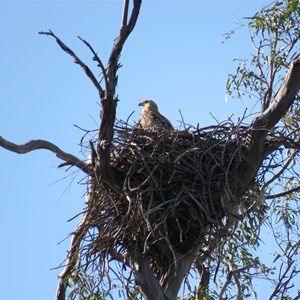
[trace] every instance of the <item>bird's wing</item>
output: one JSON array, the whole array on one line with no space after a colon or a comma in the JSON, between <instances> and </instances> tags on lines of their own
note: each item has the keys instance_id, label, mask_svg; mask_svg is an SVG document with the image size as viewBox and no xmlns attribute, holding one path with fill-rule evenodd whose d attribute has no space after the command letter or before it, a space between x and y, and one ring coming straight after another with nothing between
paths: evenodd
<instances>
[{"instance_id":1,"label":"bird's wing","mask_svg":"<svg viewBox=\"0 0 300 300\"><path fill-rule=\"evenodd\" d=\"M160 127L168 129L173 129L173 127L170 121L165 117L158 112L152 112L152 117L154 122L158 124Z\"/></svg>"}]
</instances>

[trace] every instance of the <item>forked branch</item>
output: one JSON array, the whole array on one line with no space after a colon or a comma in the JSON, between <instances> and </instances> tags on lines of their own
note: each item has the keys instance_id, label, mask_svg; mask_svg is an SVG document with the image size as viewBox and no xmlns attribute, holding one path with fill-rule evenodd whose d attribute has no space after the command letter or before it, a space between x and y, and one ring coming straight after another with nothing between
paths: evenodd
<instances>
[{"instance_id":1,"label":"forked branch","mask_svg":"<svg viewBox=\"0 0 300 300\"><path fill-rule=\"evenodd\" d=\"M100 178L105 178L106 181L111 182L114 186L114 180L110 168L110 150L113 137L113 130L116 114L117 97L115 97L115 92L118 81L117 71L120 66L119 63L119 59L124 45L127 39L134 28L139 14L141 4L141 0L133 0L133 9L128 22L127 23L129 5L128 4L128 0L124 0L122 23L119 35L115 42L110 55L105 74L106 86L106 90L101 100L102 105L101 120L99 135L98 137L99 143L98 151L99 157L97 168L97 176Z\"/></svg>"},{"instance_id":2,"label":"forked branch","mask_svg":"<svg viewBox=\"0 0 300 300\"><path fill-rule=\"evenodd\" d=\"M123 13L121 27L119 35L114 45L108 62L107 71L107 75L110 80L111 85L110 86L110 91L113 95L115 91L117 77L116 79L116 73L119 67L120 67L118 63L123 47L127 39L134 28L137 21L141 5L142 0L133 0L133 9L128 22L129 0L124 0ZM112 82L111 79L115 79Z\"/></svg>"},{"instance_id":3,"label":"forked branch","mask_svg":"<svg viewBox=\"0 0 300 300\"><path fill-rule=\"evenodd\" d=\"M272 129L280 120L285 114L293 103L296 95L299 91L300 87L300 82L299 78L300 74L300 54L292 63L286 74L284 81L281 86L271 105L267 109L261 113L259 117L254 120L251 127L255 129L261 128L268 130Z\"/></svg>"},{"instance_id":4,"label":"forked branch","mask_svg":"<svg viewBox=\"0 0 300 300\"><path fill-rule=\"evenodd\" d=\"M93 54L94 55L93 60L97 62L99 64L96 66L100 67L101 70L105 81L105 85L107 89L108 86L108 80L106 74L106 70L102 61L99 57L98 55L93 48L87 41L83 39L79 36L78 37L90 50Z\"/></svg>"},{"instance_id":5,"label":"forked branch","mask_svg":"<svg viewBox=\"0 0 300 300\"><path fill-rule=\"evenodd\" d=\"M278 92L270 106L265 110L255 119L249 127L250 131L251 139L252 140L249 147L249 161L244 163L247 167L251 166L252 170L248 172L246 181L250 182L255 175L262 161L265 151L265 139L268 134L276 125L287 112L293 103L297 94L300 89L300 82L299 78L300 74L300 55L298 55L292 63L287 72L284 80Z\"/></svg>"},{"instance_id":6,"label":"forked branch","mask_svg":"<svg viewBox=\"0 0 300 300\"><path fill-rule=\"evenodd\" d=\"M44 32L42 31L38 33L41 34L51 36L53 37L61 48L72 57L74 58L74 61L75 63L80 65L86 74L90 79L98 91L100 96L104 93L104 91L96 78L88 66L75 54L73 50L72 50L66 45L50 30L48 32Z\"/></svg>"},{"instance_id":7,"label":"forked branch","mask_svg":"<svg viewBox=\"0 0 300 300\"><path fill-rule=\"evenodd\" d=\"M133 0L133 9L128 21L129 0L124 0L123 12L120 32L113 46L106 69L102 62L90 44L86 41L80 38L91 51L94 55L93 58L98 64L102 72L105 82L105 89L103 89L93 73L87 65L65 44L50 30L47 32L41 32L39 33L53 37L61 48L72 57L74 58L75 62L81 66L98 91L101 101L102 107L101 116L101 121L98 139L99 144L98 149L98 158L96 166L97 177L103 179L108 183L113 182L110 167L110 149L113 137L113 130L116 114L116 105L118 100L115 96L115 92L118 80L117 71L120 66L119 59L124 45L127 39L134 28L138 17L142 0Z\"/></svg>"},{"instance_id":8,"label":"forked branch","mask_svg":"<svg viewBox=\"0 0 300 300\"><path fill-rule=\"evenodd\" d=\"M52 31L44 32L39 33L49 35L53 37L61 48L72 57L74 58L75 62L81 66L98 91L101 100L102 108L100 117L101 121L98 137L98 141L97 154L94 150L95 164L95 174L98 180L102 180L114 187L115 183L110 166L111 146L113 138L114 125L116 114L117 97L115 96L115 92L118 80L117 71L120 67L119 60L123 47L127 39L134 28L138 17L141 4L141 0L133 0L133 9L130 17L128 14L130 0L124 0L123 13L121 27L119 35L114 44L108 62L106 69L101 60L91 45L86 41L79 37L82 42L88 47L93 54L93 59L98 65L103 75L105 84L105 88L102 87L87 65L82 62L77 55L56 36ZM77 262L80 245L85 235L86 228L84 225L89 212L89 209L84 215L73 236L67 261L64 269L60 276L57 292L57 300L65 300L68 280L74 270ZM91 176L91 171L87 173ZM95 149L92 146L91 150Z\"/></svg>"}]
</instances>

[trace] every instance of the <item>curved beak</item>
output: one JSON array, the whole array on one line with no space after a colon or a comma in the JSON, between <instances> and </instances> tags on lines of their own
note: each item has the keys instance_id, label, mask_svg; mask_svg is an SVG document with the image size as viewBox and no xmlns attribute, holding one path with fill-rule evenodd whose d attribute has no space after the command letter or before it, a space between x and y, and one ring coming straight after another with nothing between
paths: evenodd
<instances>
[{"instance_id":1,"label":"curved beak","mask_svg":"<svg viewBox=\"0 0 300 300\"><path fill-rule=\"evenodd\" d=\"M137 105L139 106L143 106L143 102L141 102Z\"/></svg>"}]
</instances>

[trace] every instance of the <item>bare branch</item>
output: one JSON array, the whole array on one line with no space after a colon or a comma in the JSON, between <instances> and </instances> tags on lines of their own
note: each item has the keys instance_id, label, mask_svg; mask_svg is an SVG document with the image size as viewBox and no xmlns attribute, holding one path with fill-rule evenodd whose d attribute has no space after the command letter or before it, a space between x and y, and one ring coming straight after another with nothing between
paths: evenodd
<instances>
[{"instance_id":1,"label":"bare branch","mask_svg":"<svg viewBox=\"0 0 300 300\"><path fill-rule=\"evenodd\" d=\"M104 91L100 85L96 78L88 66L80 60L78 56L67 46L50 30L47 32L39 32L39 34L48 35L53 37L61 48L72 57L74 58L74 62L82 67L87 76L88 76L98 91L100 96L103 95Z\"/></svg>"},{"instance_id":2,"label":"bare branch","mask_svg":"<svg viewBox=\"0 0 300 300\"><path fill-rule=\"evenodd\" d=\"M70 165L75 166L87 174L90 174L90 170L87 164L78 158L71 154L67 153L63 151L53 143L43 140L32 140L24 144L18 145L8 141L0 136L0 146L8 150L20 154L24 154L36 150L43 149L48 150L52 152L59 158L66 162L62 165Z\"/></svg>"},{"instance_id":3,"label":"bare branch","mask_svg":"<svg viewBox=\"0 0 300 300\"><path fill-rule=\"evenodd\" d=\"M114 45L108 62L107 71L107 75L110 81L110 92L112 96L115 91L117 77L116 79L116 73L119 67L118 61L125 42L130 34L134 28L139 14L141 4L141 0L134 0L133 8L128 24L126 23L128 10L128 1L125 0L124 4L124 8L122 24L121 28L120 33Z\"/></svg>"},{"instance_id":4,"label":"bare branch","mask_svg":"<svg viewBox=\"0 0 300 300\"><path fill-rule=\"evenodd\" d=\"M106 70L103 63L102 62L98 55L94 50L92 46L85 40L78 36L78 37L90 50L93 54L94 55L93 60L97 62L101 70L105 81L106 89L108 88L108 80L106 74Z\"/></svg>"},{"instance_id":5,"label":"bare branch","mask_svg":"<svg viewBox=\"0 0 300 300\"><path fill-rule=\"evenodd\" d=\"M128 13L129 4L129 0L124 0L123 14L122 19L122 27L125 27L127 25Z\"/></svg>"},{"instance_id":6,"label":"bare branch","mask_svg":"<svg viewBox=\"0 0 300 300\"><path fill-rule=\"evenodd\" d=\"M59 280L56 295L56 299L59 300L65 300L66 298L66 292L68 285L68 280L74 269L76 265L81 242L85 235L89 227L84 225L86 225L86 221L88 217L88 212L86 212L83 216L79 224L72 237L70 248L65 268L64 269L61 273L59 277Z\"/></svg>"},{"instance_id":7,"label":"bare branch","mask_svg":"<svg viewBox=\"0 0 300 300\"><path fill-rule=\"evenodd\" d=\"M106 90L101 102L102 103L101 122L99 134L99 149L98 147L99 158L97 168L97 176L100 177L105 176L110 181L114 180L109 167L110 157L110 148L113 137L113 128L116 115L116 106L118 100L114 98L118 79L116 72L120 66L118 62L125 42L133 29L136 23L138 17L141 4L141 0L134 0L133 9L128 24L124 25L124 19L123 21L120 33L112 49L106 70L107 82ZM126 3L124 9L126 8Z\"/></svg>"}]
</instances>

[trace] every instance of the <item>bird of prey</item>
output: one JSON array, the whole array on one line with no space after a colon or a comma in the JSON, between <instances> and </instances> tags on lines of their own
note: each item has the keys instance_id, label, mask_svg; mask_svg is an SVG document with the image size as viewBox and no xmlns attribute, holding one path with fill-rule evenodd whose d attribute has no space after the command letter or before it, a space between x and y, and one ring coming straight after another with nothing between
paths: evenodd
<instances>
[{"instance_id":1,"label":"bird of prey","mask_svg":"<svg viewBox=\"0 0 300 300\"><path fill-rule=\"evenodd\" d=\"M172 130L174 129L170 121L162 115L159 112L157 104L152 100L145 100L140 103L139 102L139 106L143 106L143 108L141 116L140 123L143 129L148 130Z\"/></svg>"}]
</instances>

